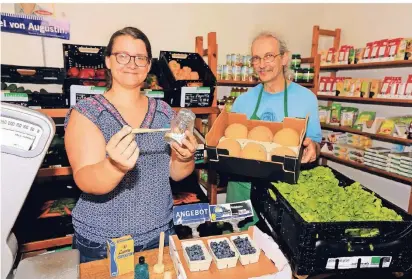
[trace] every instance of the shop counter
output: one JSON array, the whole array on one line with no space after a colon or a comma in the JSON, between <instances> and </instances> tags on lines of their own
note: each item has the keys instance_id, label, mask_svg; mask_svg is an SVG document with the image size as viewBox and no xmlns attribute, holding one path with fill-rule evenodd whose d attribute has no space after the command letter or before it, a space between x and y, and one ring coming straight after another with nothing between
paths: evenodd
<instances>
[{"instance_id":1,"label":"shop counter","mask_svg":"<svg viewBox=\"0 0 412 279\"><path fill-rule=\"evenodd\" d=\"M80 264L80 279L110 279L114 278L119 279L134 279L134 274L133 272L116 277L111 277L109 271L109 263L107 258L100 260L82 264ZM150 279L163 279L164 274L156 274L152 271L154 266L157 262L158 256L158 249L154 249L137 253L136 252L134 256L136 265L138 263L138 259L140 256L144 256L146 262L149 266ZM172 278L175 279L176 275L173 265L172 261L169 254L169 247L164 247L163 260L165 271L170 271L172 274Z\"/></svg>"}]
</instances>

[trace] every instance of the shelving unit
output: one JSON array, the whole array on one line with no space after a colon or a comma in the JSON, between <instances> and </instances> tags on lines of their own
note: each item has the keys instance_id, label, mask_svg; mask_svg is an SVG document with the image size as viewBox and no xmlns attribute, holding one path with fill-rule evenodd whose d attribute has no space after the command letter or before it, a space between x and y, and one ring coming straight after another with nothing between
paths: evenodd
<instances>
[{"instance_id":1,"label":"shelving unit","mask_svg":"<svg viewBox=\"0 0 412 279\"><path fill-rule=\"evenodd\" d=\"M339 65L329 65L321 66L320 68L321 70L336 71L342 70L363 69L367 69L388 68L408 67L412 67L412 60L405 60L401 61L393 61L381 62L361 63L357 64Z\"/></svg>"},{"instance_id":2,"label":"shelving unit","mask_svg":"<svg viewBox=\"0 0 412 279\"><path fill-rule=\"evenodd\" d=\"M37 176L38 177L44 177L59 176L73 175L72 169L71 167L58 167L54 168L43 168L39 169Z\"/></svg>"},{"instance_id":3,"label":"shelving unit","mask_svg":"<svg viewBox=\"0 0 412 279\"><path fill-rule=\"evenodd\" d=\"M350 161L341 159L329 154L321 153L321 164L326 165L328 160L366 172L383 177L412 186L412 179L389 172ZM329 107L333 101L353 103L372 104L386 106L412 107L412 99L394 99L372 98L347 97L318 95L318 100L327 100ZM329 71L332 77L336 77L337 71L342 70L372 69L391 68L412 67L412 61L408 60L406 61L396 61L380 62L364 63L344 65L330 65L320 66L320 71ZM323 124L320 126L324 129L353 133L370 137L370 138L382 141L400 144L409 146L412 145L412 140L398 138L391 136L380 135L363 132L355 129L344 127ZM322 36L328 36L333 37L333 48L339 49L341 29L329 30L320 29L318 25L313 27L312 46L312 57L318 53L319 37ZM412 187L411 188L408 212L412 214Z\"/></svg>"},{"instance_id":4,"label":"shelving unit","mask_svg":"<svg viewBox=\"0 0 412 279\"><path fill-rule=\"evenodd\" d=\"M399 182L412 185L412 178L405 177L397 174L385 171L380 169L367 166L366 165L347 160L339 158L333 155L329 154L322 153L321 156L335 162L343 164L354 168L360 170L373 174L376 174L389 179Z\"/></svg>"},{"instance_id":5,"label":"shelving unit","mask_svg":"<svg viewBox=\"0 0 412 279\"><path fill-rule=\"evenodd\" d=\"M219 80L217 83L218 86L240 86L249 87L253 87L259 84L258 82L237 81L225 80ZM313 88L315 85L315 83L297 83L300 84L302 86L310 88Z\"/></svg>"},{"instance_id":6,"label":"shelving unit","mask_svg":"<svg viewBox=\"0 0 412 279\"><path fill-rule=\"evenodd\" d=\"M399 138L391 136L382 135L363 132L362 131L347 127L338 126L325 124L321 124L321 127L324 129L336 131L352 133L360 135L369 137L373 139L390 142L399 144L408 145L412 145L412 140L409 139Z\"/></svg>"},{"instance_id":7,"label":"shelving unit","mask_svg":"<svg viewBox=\"0 0 412 279\"><path fill-rule=\"evenodd\" d=\"M350 97L332 96L322 95L318 95L318 100L338 101L341 102L359 103L370 104L382 105L399 106L412 106L412 99L394 99L374 98L370 98Z\"/></svg>"},{"instance_id":8,"label":"shelving unit","mask_svg":"<svg viewBox=\"0 0 412 279\"><path fill-rule=\"evenodd\" d=\"M56 238L38 241L26 243L21 246L21 251L22 253L35 251L39 250L46 249L63 246L70 245L72 244L72 240L73 236L69 235L70 236L67 236Z\"/></svg>"}]
</instances>

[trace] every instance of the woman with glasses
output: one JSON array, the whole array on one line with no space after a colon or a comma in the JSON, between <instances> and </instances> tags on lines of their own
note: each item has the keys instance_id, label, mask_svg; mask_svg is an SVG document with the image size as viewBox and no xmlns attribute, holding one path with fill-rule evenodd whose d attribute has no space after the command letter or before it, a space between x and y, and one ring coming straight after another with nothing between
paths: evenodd
<instances>
[{"instance_id":1,"label":"woman with glasses","mask_svg":"<svg viewBox=\"0 0 412 279\"><path fill-rule=\"evenodd\" d=\"M107 47L105 60L108 71L108 90L102 95L97 95L78 102L69 112L66 118L65 146L73 172L74 179L82 193L72 213L74 230L73 247L81 252L81 263L106 258L106 240L130 234L134 238L135 251L158 248L160 232L165 232L165 245L168 245L168 235L173 234L172 209L173 203L169 177L175 181L179 181L190 175L194 169L194 156L197 146L196 138L188 131L181 147L174 142L170 149L164 138L164 133L155 133L133 134L131 128L164 128L169 126L175 112L163 101L145 97L140 90L150 69L152 55L150 42L144 33L134 27L127 27L113 34Z\"/></svg>"},{"instance_id":2,"label":"woman with glasses","mask_svg":"<svg viewBox=\"0 0 412 279\"><path fill-rule=\"evenodd\" d=\"M248 91L237 98L232 107L232 112L241 113L246 114L249 119L268 121L282 122L285 117L297 117L304 118L309 115L306 138L303 144L305 148L302 159L302 163L307 163L315 161L320 151L319 144L322 138L319 118L318 113L318 104L316 96L309 90L296 83L287 80L286 75L289 59L287 46L284 42L271 33L262 33L255 38L252 44L252 54L251 63L259 77L261 83ZM249 199L251 187L250 183L240 182L229 182L227 189L227 198L226 202L235 202ZM258 217L256 215L251 223L245 224L244 229L258 221Z\"/></svg>"}]
</instances>

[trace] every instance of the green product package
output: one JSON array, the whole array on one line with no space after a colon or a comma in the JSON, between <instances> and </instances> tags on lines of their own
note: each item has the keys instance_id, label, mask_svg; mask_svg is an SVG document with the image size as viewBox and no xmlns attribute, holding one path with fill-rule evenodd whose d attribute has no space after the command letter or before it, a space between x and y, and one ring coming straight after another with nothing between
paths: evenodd
<instances>
[{"instance_id":1,"label":"green product package","mask_svg":"<svg viewBox=\"0 0 412 279\"><path fill-rule=\"evenodd\" d=\"M355 120L354 128L360 130L362 130L363 126L363 124L367 122L368 121L372 121L374 120L376 116L376 112L371 112L365 111L360 113L356 121Z\"/></svg>"},{"instance_id":2,"label":"green product package","mask_svg":"<svg viewBox=\"0 0 412 279\"><path fill-rule=\"evenodd\" d=\"M340 124L341 116L341 112L342 108L341 104L337 103L333 103L331 109L331 119L330 123L334 125L338 125Z\"/></svg>"},{"instance_id":3,"label":"green product package","mask_svg":"<svg viewBox=\"0 0 412 279\"><path fill-rule=\"evenodd\" d=\"M331 120L331 108L327 106L319 106L318 111L319 109L319 117L320 123L329 124Z\"/></svg>"},{"instance_id":4,"label":"green product package","mask_svg":"<svg viewBox=\"0 0 412 279\"><path fill-rule=\"evenodd\" d=\"M340 125L343 126L352 127L357 119L358 113L358 109L353 107L343 107L341 111Z\"/></svg>"}]
</instances>

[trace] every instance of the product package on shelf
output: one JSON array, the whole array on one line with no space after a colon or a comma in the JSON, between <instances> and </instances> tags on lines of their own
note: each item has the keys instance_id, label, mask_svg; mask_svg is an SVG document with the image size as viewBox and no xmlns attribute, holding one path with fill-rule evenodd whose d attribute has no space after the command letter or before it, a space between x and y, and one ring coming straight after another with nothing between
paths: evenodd
<instances>
[{"instance_id":1,"label":"product package on shelf","mask_svg":"<svg viewBox=\"0 0 412 279\"><path fill-rule=\"evenodd\" d=\"M170 254L178 279L207 279L212 278L237 279L260 278L287 279L292 278L292 272L287 260L278 246L271 237L264 233L255 226L251 226L247 232L234 233L221 236L201 237L195 241L191 240L181 240L175 236L170 236L169 240ZM249 248L245 248L250 244Z\"/></svg>"},{"instance_id":2,"label":"product package on shelf","mask_svg":"<svg viewBox=\"0 0 412 279\"><path fill-rule=\"evenodd\" d=\"M159 58L159 65L162 73L160 77L160 81L164 89L170 92L165 97L166 101L172 106L179 107L208 107L212 105L214 89L216 85L216 78L208 66L200 55L196 53L168 51L160 51Z\"/></svg>"},{"instance_id":3,"label":"product package on shelf","mask_svg":"<svg viewBox=\"0 0 412 279\"><path fill-rule=\"evenodd\" d=\"M265 222L268 231L290 261L293 271L299 275L336 273L342 270L353 270L366 268L379 269L395 272L403 272L409 269L412 258L412 244L409 240L412 236L412 216L397 206L339 173L327 167L319 167L306 171L302 171L297 186L285 183L252 183L251 198L255 211ZM373 212L368 210L372 206ZM357 207L355 211L349 210Z\"/></svg>"},{"instance_id":4,"label":"product package on shelf","mask_svg":"<svg viewBox=\"0 0 412 279\"><path fill-rule=\"evenodd\" d=\"M303 152L302 143L306 134L307 119L293 118L285 118L283 122L269 122L257 120L248 120L245 114L229 113L223 111L218 117L206 137L206 147L209 163L212 168L222 172L230 173L242 176L275 180L286 181L293 183L297 180L300 170L300 162Z\"/></svg>"},{"instance_id":5,"label":"product package on shelf","mask_svg":"<svg viewBox=\"0 0 412 279\"><path fill-rule=\"evenodd\" d=\"M326 50L320 50L321 58L321 66L329 65L370 63L407 60L412 60L412 38L393 38L389 39L385 38L380 40L369 42L363 48L355 48L354 46L342 45L338 49L330 48Z\"/></svg>"}]
</instances>

